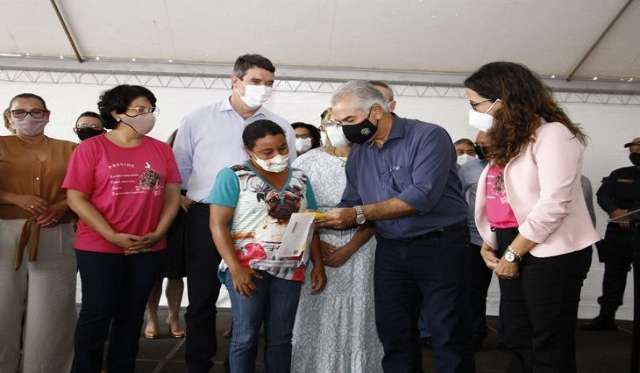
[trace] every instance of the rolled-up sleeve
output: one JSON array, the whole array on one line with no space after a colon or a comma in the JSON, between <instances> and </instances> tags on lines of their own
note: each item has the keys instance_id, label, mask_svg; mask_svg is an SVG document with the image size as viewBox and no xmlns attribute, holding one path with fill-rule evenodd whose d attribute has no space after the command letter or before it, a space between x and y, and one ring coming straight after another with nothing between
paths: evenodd
<instances>
[{"instance_id":1,"label":"rolled-up sleeve","mask_svg":"<svg viewBox=\"0 0 640 373\"><path fill-rule=\"evenodd\" d=\"M540 132L533 146L533 152L536 160L540 191L540 198L519 228L520 234L529 240L538 243L543 243L558 228L569 213L569 205L574 197L577 180L581 175L581 164L584 147L581 143L564 125L557 123L549 123L544 126L551 126Z\"/></svg>"},{"instance_id":2,"label":"rolled-up sleeve","mask_svg":"<svg viewBox=\"0 0 640 373\"><path fill-rule=\"evenodd\" d=\"M186 118L184 118L181 123L177 132L173 147L173 151L180 175L181 180L182 182L181 189L188 190L187 186L192 172L193 162L193 147L191 133L191 129Z\"/></svg>"},{"instance_id":3,"label":"rolled-up sleeve","mask_svg":"<svg viewBox=\"0 0 640 373\"><path fill-rule=\"evenodd\" d=\"M417 140L416 149L411 170L412 184L397 196L398 198L412 207L422 213L428 212L438 203L444 192L452 165L454 154L453 144L447 132L442 128L435 128L433 131L427 134L422 138Z\"/></svg>"}]
</instances>

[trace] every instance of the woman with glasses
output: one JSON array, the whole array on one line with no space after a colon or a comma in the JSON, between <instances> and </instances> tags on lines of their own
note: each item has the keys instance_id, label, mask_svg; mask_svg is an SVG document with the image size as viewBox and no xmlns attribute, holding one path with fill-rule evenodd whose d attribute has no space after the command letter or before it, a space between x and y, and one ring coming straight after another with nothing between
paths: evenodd
<instances>
[{"instance_id":1,"label":"woman with glasses","mask_svg":"<svg viewBox=\"0 0 640 373\"><path fill-rule=\"evenodd\" d=\"M593 227L586 205L581 185L581 173L587 137L555 102L548 88L524 65L506 62L494 62L483 66L464 81L472 108L469 113L469 124L487 134L491 144L487 156L489 163L481 175L477 185L475 216L478 230L484 241L481 254L487 266L495 272L500 282L500 324L501 338L511 358L507 372L576 372L575 345L575 332L581 288L591 262L591 245L600 239Z\"/></svg>"},{"instance_id":2,"label":"woman with glasses","mask_svg":"<svg viewBox=\"0 0 640 373\"><path fill-rule=\"evenodd\" d=\"M69 372L72 357L73 329L76 318L75 299L76 277L76 262L71 249L73 236L72 218L67 206L66 196L61 187L69 159L74 148L73 143L48 137L43 132L49 121L49 113L45 101L39 96L27 93L16 96L12 99L4 116L6 123L14 135L0 137L0 365L0 372Z\"/></svg>"},{"instance_id":3,"label":"woman with glasses","mask_svg":"<svg viewBox=\"0 0 640 373\"><path fill-rule=\"evenodd\" d=\"M146 88L139 86L121 85L103 93L98 104L105 128L113 129L104 136L97 136L83 141L73 153L63 185L67 192L70 207L80 218L74 246L82 283L82 305L75 335L75 354L72 372L97 373L101 371L104 345L110 330L109 347L106 360L106 370L110 372L133 372L146 302L152 288L161 275L166 233L178 210L180 198L180 178L170 146L146 135L153 129L157 114L155 96Z\"/></svg>"}]
</instances>

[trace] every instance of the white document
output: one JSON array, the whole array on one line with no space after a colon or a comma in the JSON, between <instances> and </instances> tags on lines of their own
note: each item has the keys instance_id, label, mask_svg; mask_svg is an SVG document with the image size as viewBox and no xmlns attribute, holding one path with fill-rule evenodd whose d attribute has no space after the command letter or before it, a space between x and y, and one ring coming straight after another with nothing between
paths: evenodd
<instances>
[{"instance_id":1,"label":"white document","mask_svg":"<svg viewBox=\"0 0 640 373\"><path fill-rule=\"evenodd\" d=\"M293 213L287 227L282 239L282 242L278 251L278 255L280 258L301 256L305 251L309 245L312 237L314 216L313 214L305 213Z\"/></svg>"}]
</instances>

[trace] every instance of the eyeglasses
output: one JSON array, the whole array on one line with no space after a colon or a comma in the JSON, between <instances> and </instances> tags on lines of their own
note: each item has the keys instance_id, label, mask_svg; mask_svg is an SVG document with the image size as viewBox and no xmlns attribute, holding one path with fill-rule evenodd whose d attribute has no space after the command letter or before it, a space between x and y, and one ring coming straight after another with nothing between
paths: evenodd
<instances>
[{"instance_id":1,"label":"eyeglasses","mask_svg":"<svg viewBox=\"0 0 640 373\"><path fill-rule=\"evenodd\" d=\"M137 107L127 108L126 112L125 114L130 117L134 117L145 114L152 113L156 114L157 116L159 113L159 108L155 107L148 107L141 106ZM133 112L133 115L128 114Z\"/></svg>"},{"instance_id":2,"label":"eyeglasses","mask_svg":"<svg viewBox=\"0 0 640 373\"><path fill-rule=\"evenodd\" d=\"M16 110L11 110L10 112L12 116L16 119L22 119L26 118L27 115L30 115L32 118L39 119L43 118L48 111L46 110L40 109L36 109L29 111L18 109Z\"/></svg>"},{"instance_id":3,"label":"eyeglasses","mask_svg":"<svg viewBox=\"0 0 640 373\"><path fill-rule=\"evenodd\" d=\"M89 128L97 130L101 130L103 129L100 125L90 124L77 124L76 128L80 129L83 128Z\"/></svg>"},{"instance_id":4,"label":"eyeglasses","mask_svg":"<svg viewBox=\"0 0 640 373\"><path fill-rule=\"evenodd\" d=\"M483 103L488 102L492 102L496 100L488 99L486 99L478 102L474 102L470 100L469 99L469 103L473 110L476 110L477 106L478 106Z\"/></svg>"}]
</instances>

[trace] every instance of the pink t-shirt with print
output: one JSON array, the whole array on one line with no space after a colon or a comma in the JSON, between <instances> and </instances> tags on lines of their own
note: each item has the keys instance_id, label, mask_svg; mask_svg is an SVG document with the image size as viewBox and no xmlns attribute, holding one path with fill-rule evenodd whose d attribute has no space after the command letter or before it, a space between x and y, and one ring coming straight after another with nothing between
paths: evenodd
<instances>
[{"instance_id":1,"label":"pink t-shirt with print","mask_svg":"<svg viewBox=\"0 0 640 373\"><path fill-rule=\"evenodd\" d=\"M90 202L103 216L116 232L138 235L144 235L152 232L156 229L165 200L165 184L180 184L180 178L173 152L169 145L144 135L140 145L132 148L123 148L111 142L104 134L83 141L72 154L62 188L80 191L87 194ZM105 253L123 253L124 249L109 242L80 219L78 226L74 246L78 250ZM166 246L165 240L161 240L151 250L163 250Z\"/></svg>"},{"instance_id":2,"label":"pink t-shirt with print","mask_svg":"<svg viewBox=\"0 0 640 373\"><path fill-rule=\"evenodd\" d=\"M503 172L504 168L493 164L488 171L486 179L486 215L491 226L495 228L514 228L518 227L518 223L514 213L508 201L504 184Z\"/></svg>"}]
</instances>

